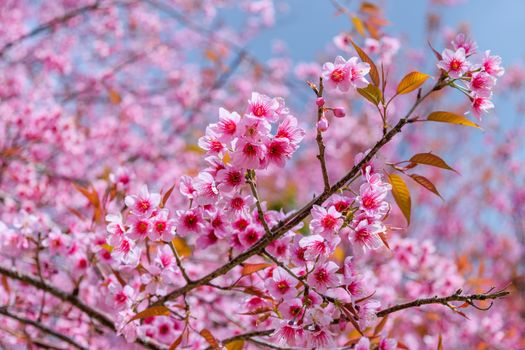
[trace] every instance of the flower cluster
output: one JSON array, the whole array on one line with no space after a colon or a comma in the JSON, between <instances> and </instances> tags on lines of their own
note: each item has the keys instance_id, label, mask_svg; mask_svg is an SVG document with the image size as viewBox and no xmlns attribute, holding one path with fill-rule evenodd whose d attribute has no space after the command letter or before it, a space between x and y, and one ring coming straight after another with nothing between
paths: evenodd
<instances>
[{"instance_id":1,"label":"flower cluster","mask_svg":"<svg viewBox=\"0 0 525 350\"><path fill-rule=\"evenodd\" d=\"M352 57L346 61L342 56L337 56L334 63L326 62L323 66L322 76L327 86L332 89L337 89L342 92L347 92L351 86L355 88L362 88L367 86L368 82L365 76L370 72L370 66L368 63L359 61L358 57Z\"/></svg>"},{"instance_id":2,"label":"flower cluster","mask_svg":"<svg viewBox=\"0 0 525 350\"><path fill-rule=\"evenodd\" d=\"M452 42L452 49L445 49L441 55L441 59L437 65L450 79L450 85L467 94L471 102L471 109L473 114L479 119L483 112L487 112L495 107L491 99L493 90L498 78L504 74L504 70L501 66L501 58L498 56L491 55L489 50L485 51L479 63L470 62L470 58L477 53L477 44L468 38L463 34L458 34L456 38Z\"/></svg>"}]
</instances>

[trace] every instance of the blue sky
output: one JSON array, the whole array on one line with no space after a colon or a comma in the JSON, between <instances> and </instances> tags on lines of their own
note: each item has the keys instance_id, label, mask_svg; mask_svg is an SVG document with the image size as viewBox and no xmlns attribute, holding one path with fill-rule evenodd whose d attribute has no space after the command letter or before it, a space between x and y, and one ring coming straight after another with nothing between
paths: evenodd
<instances>
[{"instance_id":1,"label":"blue sky","mask_svg":"<svg viewBox=\"0 0 525 350\"><path fill-rule=\"evenodd\" d=\"M290 50L292 58L298 61L311 60L315 59L317 53L324 49L335 35L348 28L348 20L343 16L335 16L335 9L329 0L289 0L285 2L290 7L290 11L284 15L278 15L278 25L260 36L251 45L251 51L262 58L270 57L271 43L277 39L284 41ZM470 24L471 32L481 48L490 48L495 52L504 57L506 62L515 62L524 58L525 41L523 37L523 15L525 11L525 1L509 0L463 0L463 4L451 7L445 6L436 7L443 16L442 21L451 27L457 27L462 21ZM424 32L426 21L425 15L429 6L429 0L391 0L386 2L386 17L392 24L386 30L392 34L402 34L409 37L411 47L416 48L426 47ZM378 3L383 1L374 1Z\"/></svg>"}]
</instances>

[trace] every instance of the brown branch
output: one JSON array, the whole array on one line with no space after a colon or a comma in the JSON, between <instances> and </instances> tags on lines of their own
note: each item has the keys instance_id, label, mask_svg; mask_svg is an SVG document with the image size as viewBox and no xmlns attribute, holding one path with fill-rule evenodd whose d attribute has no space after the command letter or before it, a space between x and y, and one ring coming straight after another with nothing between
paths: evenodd
<instances>
[{"instance_id":1,"label":"brown branch","mask_svg":"<svg viewBox=\"0 0 525 350\"><path fill-rule=\"evenodd\" d=\"M392 313L402 310L414 307L431 304L441 304L450 307L449 302L460 301L465 302L474 307L477 308L472 301L493 300L504 297L510 294L508 291L501 291L493 293L487 293L466 295L462 295L462 290L460 289L455 294L445 297L437 297L418 299L407 303L396 305L386 309L383 309L375 314L379 317L384 317ZM225 345L234 341L241 340L253 341L256 343L263 343L256 340L254 341L253 337L264 336L268 336L274 333L276 329L268 329L266 330L244 333L222 340L221 344ZM333 322L333 324L337 324L341 321L348 321L345 319L338 319ZM351 349L349 348L339 348L342 349Z\"/></svg>"},{"instance_id":2,"label":"brown branch","mask_svg":"<svg viewBox=\"0 0 525 350\"><path fill-rule=\"evenodd\" d=\"M504 297L510 294L509 292L505 291L501 291L493 293L462 295L462 290L458 290L455 294L445 297L441 297L435 296L431 298L418 299L413 301L393 306L389 308L377 312L377 317L383 317L395 312L409 308L423 306L421 305L436 304L441 304L450 307L449 302L460 301L465 302L477 309L482 310L472 303L474 301L493 300Z\"/></svg>"},{"instance_id":3,"label":"brown branch","mask_svg":"<svg viewBox=\"0 0 525 350\"><path fill-rule=\"evenodd\" d=\"M325 147L321 130L317 129L316 141L318 145L319 153L317 157L320 163L322 174L324 186L324 192L330 191L330 186L328 172L326 164L325 155ZM320 76L319 81L319 88L315 87L312 83L311 87L316 94L317 98L322 98L324 89L323 82L322 78ZM317 118L318 123L324 115L324 106L318 106Z\"/></svg>"},{"instance_id":4,"label":"brown branch","mask_svg":"<svg viewBox=\"0 0 525 350\"><path fill-rule=\"evenodd\" d=\"M4 307L0 307L0 314L25 324L30 325L49 335L61 340L80 350L88 350L76 342L72 339L47 327L39 322L15 315L8 311L7 307L3 306Z\"/></svg>"},{"instance_id":5,"label":"brown branch","mask_svg":"<svg viewBox=\"0 0 525 350\"><path fill-rule=\"evenodd\" d=\"M0 274L4 275L10 278L15 279L44 291L45 291L61 300L68 302L76 307L90 317L96 320L114 332L116 332L116 328L112 320L105 315L80 301L76 295L65 292L27 275L25 275L19 272L8 269L0 265ZM137 339L137 342L147 348L156 350L161 348L157 345L149 340Z\"/></svg>"},{"instance_id":6,"label":"brown branch","mask_svg":"<svg viewBox=\"0 0 525 350\"><path fill-rule=\"evenodd\" d=\"M173 253L176 260L176 263L183 276L184 280L185 278L186 283L190 283L192 282L187 273L183 265L180 257L173 242L171 242L167 245L169 245Z\"/></svg>"},{"instance_id":7,"label":"brown branch","mask_svg":"<svg viewBox=\"0 0 525 350\"><path fill-rule=\"evenodd\" d=\"M37 35L43 32L50 30L57 25L68 21L73 18L77 17L87 12L98 9L100 4L98 0L92 4L81 7L66 13L63 15L52 19L44 23L39 25L32 30L25 34L12 41L7 43L2 47L0 49L0 58L4 56L5 53L13 47L19 44L27 39Z\"/></svg>"}]
</instances>

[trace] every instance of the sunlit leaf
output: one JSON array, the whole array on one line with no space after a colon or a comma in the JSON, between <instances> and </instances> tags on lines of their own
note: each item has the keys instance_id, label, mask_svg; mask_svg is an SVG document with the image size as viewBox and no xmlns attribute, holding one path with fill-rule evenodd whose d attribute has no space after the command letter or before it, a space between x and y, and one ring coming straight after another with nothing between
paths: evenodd
<instances>
[{"instance_id":1,"label":"sunlit leaf","mask_svg":"<svg viewBox=\"0 0 525 350\"><path fill-rule=\"evenodd\" d=\"M246 264L243 266L241 274L244 276L247 275L254 273L267 268L271 266L273 266L273 264L265 263L259 263L255 264Z\"/></svg>"},{"instance_id":2,"label":"sunlit leaf","mask_svg":"<svg viewBox=\"0 0 525 350\"><path fill-rule=\"evenodd\" d=\"M383 317L379 323L377 325L374 330L373 334L375 335L379 335L385 326L388 320L388 314L387 316Z\"/></svg>"},{"instance_id":3,"label":"sunlit leaf","mask_svg":"<svg viewBox=\"0 0 525 350\"><path fill-rule=\"evenodd\" d=\"M244 347L244 340L236 340L226 344L225 347L228 350L242 350Z\"/></svg>"},{"instance_id":4,"label":"sunlit leaf","mask_svg":"<svg viewBox=\"0 0 525 350\"><path fill-rule=\"evenodd\" d=\"M437 350L443 350L442 340L442 336L440 333L438 340Z\"/></svg>"},{"instance_id":5,"label":"sunlit leaf","mask_svg":"<svg viewBox=\"0 0 525 350\"><path fill-rule=\"evenodd\" d=\"M413 163L420 164L428 165L452 171L457 172L456 170L451 167L442 159L438 156L432 153L420 153L413 156L408 160Z\"/></svg>"},{"instance_id":6,"label":"sunlit leaf","mask_svg":"<svg viewBox=\"0 0 525 350\"><path fill-rule=\"evenodd\" d=\"M351 39L349 39L351 43L355 49L361 59L362 60L370 65L370 74L369 72L372 81L374 85L379 86L379 74L376 66L369 56Z\"/></svg>"},{"instance_id":7,"label":"sunlit leaf","mask_svg":"<svg viewBox=\"0 0 525 350\"><path fill-rule=\"evenodd\" d=\"M407 224L410 224L411 210L411 200L410 193L406 184L403 179L399 175L395 174L388 174L389 180L392 186L392 193L396 203L407 220Z\"/></svg>"},{"instance_id":8,"label":"sunlit leaf","mask_svg":"<svg viewBox=\"0 0 525 350\"><path fill-rule=\"evenodd\" d=\"M353 16L352 19L353 24L356 30L361 36L365 37L366 35L365 28L360 18L356 16Z\"/></svg>"},{"instance_id":9,"label":"sunlit leaf","mask_svg":"<svg viewBox=\"0 0 525 350\"><path fill-rule=\"evenodd\" d=\"M370 83L367 87L363 88L358 88L357 90L359 94L372 103L377 106L381 101L382 99L382 94L380 89L376 86Z\"/></svg>"},{"instance_id":10,"label":"sunlit leaf","mask_svg":"<svg viewBox=\"0 0 525 350\"><path fill-rule=\"evenodd\" d=\"M396 90L397 94L406 94L411 92L415 90L421 86L430 76L426 74L415 71L410 73L409 73L402 79L398 85Z\"/></svg>"},{"instance_id":11,"label":"sunlit leaf","mask_svg":"<svg viewBox=\"0 0 525 350\"><path fill-rule=\"evenodd\" d=\"M379 10L378 6L372 3L368 2L364 1L366 2L362 2L360 6L360 11L364 12L373 13L371 14L378 12Z\"/></svg>"},{"instance_id":12,"label":"sunlit leaf","mask_svg":"<svg viewBox=\"0 0 525 350\"><path fill-rule=\"evenodd\" d=\"M444 111L438 111L430 114L427 118L427 120L431 121L447 123L473 127L480 128L480 126L466 118L462 116L452 113Z\"/></svg>"},{"instance_id":13,"label":"sunlit leaf","mask_svg":"<svg viewBox=\"0 0 525 350\"><path fill-rule=\"evenodd\" d=\"M414 174L410 174L409 176L416 182L431 192L443 199L442 197L433 183L425 177L420 175Z\"/></svg>"},{"instance_id":14,"label":"sunlit leaf","mask_svg":"<svg viewBox=\"0 0 525 350\"><path fill-rule=\"evenodd\" d=\"M217 340L208 329L202 329L199 334L208 342L213 350L221 350L221 348Z\"/></svg>"},{"instance_id":15,"label":"sunlit leaf","mask_svg":"<svg viewBox=\"0 0 525 350\"><path fill-rule=\"evenodd\" d=\"M175 237L172 241L173 246L181 257L186 257L191 256L192 251L190 247L187 244L185 240L179 237Z\"/></svg>"},{"instance_id":16,"label":"sunlit leaf","mask_svg":"<svg viewBox=\"0 0 525 350\"><path fill-rule=\"evenodd\" d=\"M113 104L117 105L121 103L122 102L122 98L120 94L116 91L112 89L108 92L110 102Z\"/></svg>"},{"instance_id":17,"label":"sunlit leaf","mask_svg":"<svg viewBox=\"0 0 525 350\"><path fill-rule=\"evenodd\" d=\"M167 307L160 305L162 306L153 306L146 309L141 312L138 313L129 320L128 323L133 321L136 320L154 316L167 316L171 313Z\"/></svg>"}]
</instances>

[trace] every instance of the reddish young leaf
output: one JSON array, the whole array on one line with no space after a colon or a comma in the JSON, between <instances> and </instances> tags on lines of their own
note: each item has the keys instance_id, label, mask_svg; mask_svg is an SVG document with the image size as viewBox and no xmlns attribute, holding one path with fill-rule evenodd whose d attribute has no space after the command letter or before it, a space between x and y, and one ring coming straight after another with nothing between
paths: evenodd
<instances>
[{"instance_id":1,"label":"reddish young leaf","mask_svg":"<svg viewBox=\"0 0 525 350\"><path fill-rule=\"evenodd\" d=\"M171 313L170 312L168 308L164 306L152 306L138 313L129 320L128 323L133 321L136 320L154 316L167 316Z\"/></svg>"},{"instance_id":2,"label":"reddish young leaf","mask_svg":"<svg viewBox=\"0 0 525 350\"><path fill-rule=\"evenodd\" d=\"M426 189L440 197L442 199L444 198L442 197L433 183L425 177L420 175L414 174L410 174L409 176L416 182Z\"/></svg>"},{"instance_id":3,"label":"reddish young leaf","mask_svg":"<svg viewBox=\"0 0 525 350\"><path fill-rule=\"evenodd\" d=\"M216 339L209 330L205 329L202 329L199 334L209 343L213 350L221 350L221 346L220 348L218 341Z\"/></svg>"},{"instance_id":4,"label":"reddish young leaf","mask_svg":"<svg viewBox=\"0 0 525 350\"><path fill-rule=\"evenodd\" d=\"M243 267L241 274L244 276L249 275L256 272L267 268L271 266L273 266L273 264L265 263L259 263L255 264L245 264Z\"/></svg>"}]
</instances>

